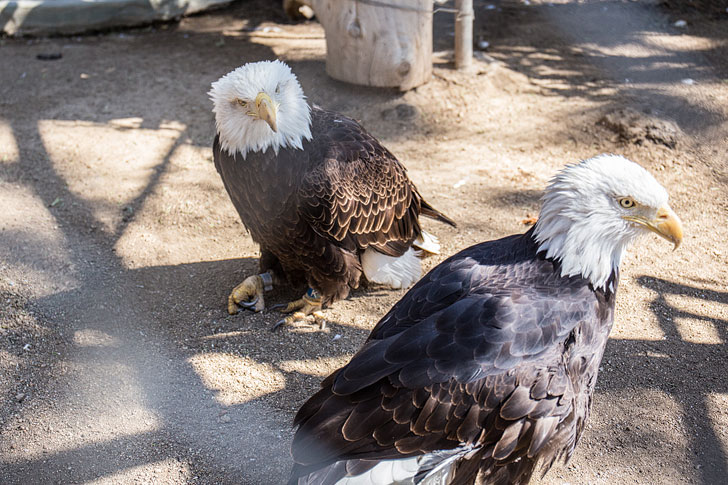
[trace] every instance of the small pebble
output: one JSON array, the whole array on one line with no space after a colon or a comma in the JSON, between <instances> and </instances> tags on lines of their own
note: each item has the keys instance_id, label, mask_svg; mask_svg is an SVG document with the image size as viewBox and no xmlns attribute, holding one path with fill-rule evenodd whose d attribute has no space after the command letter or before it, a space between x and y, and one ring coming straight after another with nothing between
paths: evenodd
<instances>
[{"instance_id":1,"label":"small pebble","mask_svg":"<svg viewBox=\"0 0 728 485\"><path fill-rule=\"evenodd\" d=\"M306 5L302 5L304 6L299 7L299 13L305 18L309 20L313 18L315 14L314 10L310 7Z\"/></svg>"},{"instance_id":2,"label":"small pebble","mask_svg":"<svg viewBox=\"0 0 728 485\"><path fill-rule=\"evenodd\" d=\"M690 78L686 78L681 80L681 83L687 85L694 85L695 83L696 82L692 79Z\"/></svg>"},{"instance_id":3,"label":"small pebble","mask_svg":"<svg viewBox=\"0 0 728 485\"><path fill-rule=\"evenodd\" d=\"M21 402L25 399L26 395L27 394L20 392L22 393L18 393L15 397L17 402L19 403Z\"/></svg>"},{"instance_id":4,"label":"small pebble","mask_svg":"<svg viewBox=\"0 0 728 485\"><path fill-rule=\"evenodd\" d=\"M687 22L684 20L678 20L672 24L676 27L681 28L683 28L687 26Z\"/></svg>"},{"instance_id":5,"label":"small pebble","mask_svg":"<svg viewBox=\"0 0 728 485\"><path fill-rule=\"evenodd\" d=\"M466 178L463 178L454 184L453 183L453 188L457 189L464 185L468 182L469 177L464 177Z\"/></svg>"}]
</instances>

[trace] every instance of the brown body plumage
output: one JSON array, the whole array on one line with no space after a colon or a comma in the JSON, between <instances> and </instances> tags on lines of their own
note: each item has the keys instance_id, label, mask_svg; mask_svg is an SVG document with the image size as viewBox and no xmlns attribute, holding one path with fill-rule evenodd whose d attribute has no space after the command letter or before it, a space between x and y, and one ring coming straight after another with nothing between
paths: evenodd
<instances>
[{"instance_id":1,"label":"brown body plumage","mask_svg":"<svg viewBox=\"0 0 728 485\"><path fill-rule=\"evenodd\" d=\"M407 175L405 167L356 121L336 113L313 107L311 111L311 141L303 141L303 149L281 148L277 153L272 149L247 153L246 157L231 155L221 148L218 135L213 146L215 165L244 224L261 249L261 271L272 271L296 283L304 280L321 295L324 305L347 297L350 289L358 287L362 272L359 256L369 247L389 256L401 256L421 234L418 216L423 214L453 225L452 221L425 202Z\"/></svg>"}]
</instances>

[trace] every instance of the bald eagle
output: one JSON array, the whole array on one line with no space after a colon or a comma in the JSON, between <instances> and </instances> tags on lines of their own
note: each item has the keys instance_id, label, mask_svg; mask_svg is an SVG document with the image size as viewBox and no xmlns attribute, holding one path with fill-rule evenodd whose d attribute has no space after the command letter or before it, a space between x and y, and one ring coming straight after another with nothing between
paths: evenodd
<instances>
[{"instance_id":1,"label":"bald eagle","mask_svg":"<svg viewBox=\"0 0 728 485\"><path fill-rule=\"evenodd\" d=\"M304 297L285 306L284 312L299 312L281 321L275 326L312 314L321 319L317 310L348 295L350 289L358 287L362 271L368 280L395 288L406 288L422 276L421 264L413 245L428 252L437 252L439 248L436 238L422 230L418 218L422 214L455 226L454 222L428 204L408 177L404 166L357 122L340 114L307 104L299 82L286 64L276 60L246 64L215 81L209 94L213 102L217 132L213 146L214 161L226 189L244 224L261 249L260 274L249 277L232 291L228 300L228 312L234 314L240 306L258 311L264 308L263 292L284 281L307 281L309 288Z\"/></svg>"},{"instance_id":2,"label":"bald eagle","mask_svg":"<svg viewBox=\"0 0 728 485\"><path fill-rule=\"evenodd\" d=\"M475 245L447 259L422 278L378 323L365 343L349 363L323 380L322 388L301 407L294 421L298 428L292 443L293 467L290 484L415 483L460 484L526 484L540 462L545 474L557 458L569 459L585 426L600 363L612 325L620 262L626 246L644 231L653 231L678 246L682 238L681 222L668 205L667 191L642 167L620 156L603 155L565 167L546 188L538 223L526 233Z\"/></svg>"}]
</instances>

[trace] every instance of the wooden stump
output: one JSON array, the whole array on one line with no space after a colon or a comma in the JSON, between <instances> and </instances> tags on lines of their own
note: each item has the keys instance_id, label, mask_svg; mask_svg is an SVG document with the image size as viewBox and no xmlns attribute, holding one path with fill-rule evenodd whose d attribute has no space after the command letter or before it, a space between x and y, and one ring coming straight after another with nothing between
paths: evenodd
<instances>
[{"instance_id":1,"label":"wooden stump","mask_svg":"<svg viewBox=\"0 0 728 485\"><path fill-rule=\"evenodd\" d=\"M314 10L326 33L327 51L326 71L333 78L356 84L383 87L397 87L403 90L409 90L428 81L432 73L432 0L313 0Z\"/></svg>"}]
</instances>

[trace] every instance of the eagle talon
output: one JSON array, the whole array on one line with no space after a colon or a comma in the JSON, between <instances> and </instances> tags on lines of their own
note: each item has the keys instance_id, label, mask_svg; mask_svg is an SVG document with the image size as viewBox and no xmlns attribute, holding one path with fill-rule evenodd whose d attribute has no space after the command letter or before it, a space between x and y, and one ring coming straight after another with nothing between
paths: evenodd
<instances>
[{"instance_id":1,"label":"eagle talon","mask_svg":"<svg viewBox=\"0 0 728 485\"><path fill-rule=\"evenodd\" d=\"M272 332L284 325L289 325L295 322L305 321L308 316L313 316L320 329L325 329L325 320L323 315L320 310L322 309L321 298L316 296L312 296L313 290L309 290L302 298L291 302L287 304L278 304L270 307L271 310L278 309L283 313L293 313L275 323L271 329Z\"/></svg>"},{"instance_id":2,"label":"eagle talon","mask_svg":"<svg viewBox=\"0 0 728 485\"><path fill-rule=\"evenodd\" d=\"M247 278L241 283L233 289L228 298L228 312L231 316L237 314L239 307L257 312L262 311L265 307L263 294L264 290L264 283L261 275L254 275Z\"/></svg>"},{"instance_id":3,"label":"eagle talon","mask_svg":"<svg viewBox=\"0 0 728 485\"><path fill-rule=\"evenodd\" d=\"M313 311L312 314L316 323L319 325L319 329L321 330L325 330L326 329L326 325L327 323L324 314L320 311Z\"/></svg>"},{"instance_id":4,"label":"eagle talon","mask_svg":"<svg viewBox=\"0 0 728 485\"><path fill-rule=\"evenodd\" d=\"M307 302L302 298L291 302L287 303L289 304L284 304L276 305L276 308L280 310L281 313L290 313L299 310L305 309ZM303 311L304 315L310 314L310 310L309 312Z\"/></svg>"},{"instance_id":5,"label":"eagle talon","mask_svg":"<svg viewBox=\"0 0 728 485\"><path fill-rule=\"evenodd\" d=\"M239 302L236 304L244 308L249 309L253 308L257 303L259 301L259 297L257 295L254 299L248 302L245 301Z\"/></svg>"},{"instance_id":6,"label":"eagle talon","mask_svg":"<svg viewBox=\"0 0 728 485\"><path fill-rule=\"evenodd\" d=\"M268 306L268 310L272 311L287 307L288 304L282 303L280 304L276 304L269 307Z\"/></svg>"},{"instance_id":7,"label":"eagle talon","mask_svg":"<svg viewBox=\"0 0 728 485\"><path fill-rule=\"evenodd\" d=\"M305 313L301 311L296 311L296 312L278 321L271 329L272 332L284 325L290 325L297 322L302 322L306 320L309 315L314 316L315 321L319 324L319 328L322 329L325 327L325 320L323 324L320 321L320 317L316 315L316 314L321 312L312 311L309 313Z\"/></svg>"}]
</instances>

